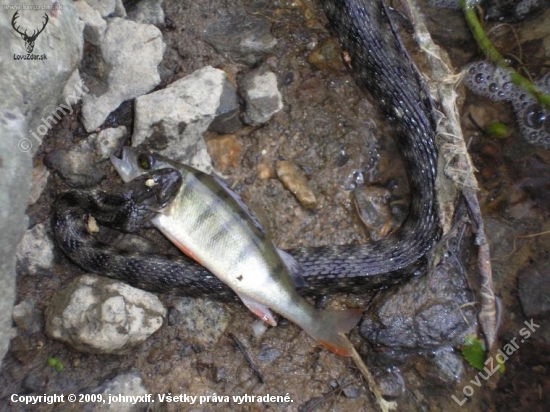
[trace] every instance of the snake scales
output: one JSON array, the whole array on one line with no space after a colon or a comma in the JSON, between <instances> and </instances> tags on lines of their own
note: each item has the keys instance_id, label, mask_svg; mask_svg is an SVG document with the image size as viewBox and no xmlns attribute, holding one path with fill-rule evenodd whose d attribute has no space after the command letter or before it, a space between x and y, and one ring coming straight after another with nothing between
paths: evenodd
<instances>
[{"instance_id":1,"label":"snake scales","mask_svg":"<svg viewBox=\"0 0 550 412\"><path fill-rule=\"evenodd\" d=\"M391 25L383 3L376 0L323 0L323 6L333 29L349 57L350 64L360 86L368 90L379 103L381 109L391 123L408 172L411 198L409 215L401 228L391 237L376 243L359 245L306 247L289 251L302 266L307 285L302 292L321 294L342 291L356 291L373 286L387 286L415 273L423 266L423 258L438 237L439 226L436 212L435 187L437 152L434 142L435 128L432 116L432 105L418 72L409 59ZM53 227L56 239L62 250L83 269L118 279L147 290L183 295L210 296L223 300L235 298L233 292L208 271L185 257L177 258L124 252L102 244L88 234L83 216L90 203L97 209L99 203L92 199L94 191L85 192L76 190L70 196L64 195L57 201Z\"/></svg>"}]
</instances>

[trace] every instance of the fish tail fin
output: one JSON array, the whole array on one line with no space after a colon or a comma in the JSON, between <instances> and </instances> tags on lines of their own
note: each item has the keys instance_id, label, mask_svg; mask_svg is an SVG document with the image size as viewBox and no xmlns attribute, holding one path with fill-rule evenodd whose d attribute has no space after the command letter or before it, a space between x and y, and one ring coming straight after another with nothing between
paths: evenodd
<instances>
[{"instance_id":1,"label":"fish tail fin","mask_svg":"<svg viewBox=\"0 0 550 412\"><path fill-rule=\"evenodd\" d=\"M319 322L317 322L315 330L308 332L317 342L331 351L341 356L351 356L352 348L352 344L345 335L361 320L362 310L324 310L319 313Z\"/></svg>"}]
</instances>

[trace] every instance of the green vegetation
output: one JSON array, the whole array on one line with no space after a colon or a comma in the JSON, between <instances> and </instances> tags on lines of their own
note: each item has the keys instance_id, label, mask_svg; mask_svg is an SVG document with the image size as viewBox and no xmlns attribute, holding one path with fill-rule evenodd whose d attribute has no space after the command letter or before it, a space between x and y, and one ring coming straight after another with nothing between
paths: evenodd
<instances>
[{"instance_id":1,"label":"green vegetation","mask_svg":"<svg viewBox=\"0 0 550 412\"><path fill-rule=\"evenodd\" d=\"M59 372L63 371L64 367L60 360L56 358L53 357L49 357L47 361L48 366L52 367L58 372Z\"/></svg>"},{"instance_id":2,"label":"green vegetation","mask_svg":"<svg viewBox=\"0 0 550 412\"><path fill-rule=\"evenodd\" d=\"M460 7L463 11L466 21L480 49L488 60L493 63L508 71L514 84L522 88L528 93L538 100L547 110L550 110L550 96L544 93L528 79L522 76L507 64L505 60L498 50L494 47L483 29L476 13L475 8L465 0L459 0Z\"/></svg>"}]
</instances>

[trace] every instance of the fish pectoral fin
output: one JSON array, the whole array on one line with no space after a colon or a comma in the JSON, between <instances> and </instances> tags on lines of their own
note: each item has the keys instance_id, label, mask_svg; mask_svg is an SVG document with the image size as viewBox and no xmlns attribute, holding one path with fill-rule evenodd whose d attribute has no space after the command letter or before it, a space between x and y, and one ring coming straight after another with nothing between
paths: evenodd
<instances>
[{"instance_id":1,"label":"fish pectoral fin","mask_svg":"<svg viewBox=\"0 0 550 412\"><path fill-rule=\"evenodd\" d=\"M282 250L277 248L277 251L280 257L283 261L289 273L293 283L295 287L306 287L306 282L303 276L303 270L300 264L288 253Z\"/></svg>"},{"instance_id":2,"label":"fish pectoral fin","mask_svg":"<svg viewBox=\"0 0 550 412\"><path fill-rule=\"evenodd\" d=\"M255 301L247 297L242 296L238 294L239 297L248 309L262 320L262 321L271 326L276 326L277 324L269 308L268 308L262 304Z\"/></svg>"}]
</instances>

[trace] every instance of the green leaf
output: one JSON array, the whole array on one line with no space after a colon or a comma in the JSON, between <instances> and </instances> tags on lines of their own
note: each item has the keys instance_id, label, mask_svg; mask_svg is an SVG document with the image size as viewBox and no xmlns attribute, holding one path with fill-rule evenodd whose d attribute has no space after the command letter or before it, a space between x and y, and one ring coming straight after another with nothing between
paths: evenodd
<instances>
[{"instance_id":1,"label":"green leaf","mask_svg":"<svg viewBox=\"0 0 550 412\"><path fill-rule=\"evenodd\" d=\"M471 366L479 370L483 370L485 359L485 349L483 341L474 335L469 335L465 337L465 342L461 349L462 355Z\"/></svg>"},{"instance_id":2,"label":"green leaf","mask_svg":"<svg viewBox=\"0 0 550 412\"><path fill-rule=\"evenodd\" d=\"M490 136L499 139L503 139L509 137L511 134L511 130L503 123L499 122L495 122L490 124L486 127L485 132Z\"/></svg>"}]
</instances>

